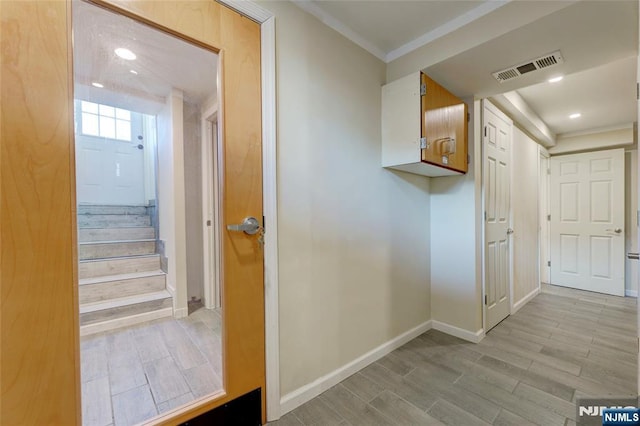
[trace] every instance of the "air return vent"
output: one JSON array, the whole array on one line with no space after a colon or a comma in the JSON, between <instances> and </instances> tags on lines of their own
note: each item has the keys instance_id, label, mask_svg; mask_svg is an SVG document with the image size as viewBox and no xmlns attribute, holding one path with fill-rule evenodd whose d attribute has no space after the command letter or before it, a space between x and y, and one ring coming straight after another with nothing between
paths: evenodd
<instances>
[{"instance_id":1,"label":"air return vent","mask_svg":"<svg viewBox=\"0 0 640 426\"><path fill-rule=\"evenodd\" d=\"M530 72L560 64L564 62L563 58L560 51L557 51L552 53L511 67L491 74L501 83L521 76Z\"/></svg>"}]
</instances>

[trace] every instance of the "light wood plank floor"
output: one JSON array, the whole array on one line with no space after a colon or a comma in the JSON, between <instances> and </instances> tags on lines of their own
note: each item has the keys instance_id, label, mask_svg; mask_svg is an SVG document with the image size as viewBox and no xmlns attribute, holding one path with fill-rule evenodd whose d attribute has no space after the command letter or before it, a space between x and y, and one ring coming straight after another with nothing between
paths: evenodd
<instances>
[{"instance_id":1,"label":"light wood plank floor","mask_svg":"<svg viewBox=\"0 0 640 426\"><path fill-rule=\"evenodd\" d=\"M543 285L543 292L514 315L509 317L489 332L481 343L475 345L432 329L271 424L275 426L312 425L488 425L575 425L575 399L580 397L637 396L637 342L636 299L616 297L553 286Z\"/></svg>"},{"instance_id":2,"label":"light wood plank floor","mask_svg":"<svg viewBox=\"0 0 640 426\"><path fill-rule=\"evenodd\" d=\"M83 426L127 426L137 424L164 412L216 391L222 389L222 370L220 314L216 311L201 308L192 313L188 318L180 319L166 318L101 334L81 338L81 365Z\"/></svg>"}]
</instances>

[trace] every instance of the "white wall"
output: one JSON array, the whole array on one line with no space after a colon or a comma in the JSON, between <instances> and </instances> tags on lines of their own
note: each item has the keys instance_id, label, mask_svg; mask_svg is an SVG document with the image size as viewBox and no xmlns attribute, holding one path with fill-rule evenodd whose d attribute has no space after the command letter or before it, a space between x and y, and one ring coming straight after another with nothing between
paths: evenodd
<instances>
[{"instance_id":1,"label":"white wall","mask_svg":"<svg viewBox=\"0 0 640 426\"><path fill-rule=\"evenodd\" d=\"M261 6L275 12L277 45L278 161L280 366L282 395L286 395L343 366L371 350L430 319L429 272L429 178L386 170L381 167L381 86L385 80L385 64L289 2L262 2Z\"/></svg>"},{"instance_id":2,"label":"white wall","mask_svg":"<svg viewBox=\"0 0 640 426\"><path fill-rule=\"evenodd\" d=\"M536 294L540 287L539 250L538 242L539 234L539 206L538 202L539 186L539 145L521 130L513 126L512 159L511 198L512 214L512 227L514 231L512 236L513 252L513 291L511 303L517 308L530 297Z\"/></svg>"},{"instance_id":3,"label":"white wall","mask_svg":"<svg viewBox=\"0 0 640 426\"><path fill-rule=\"evenodd\" d=\"M625 250L625 254L631 252L638 253L638 234L637 217L636 219L638 204L638 150L625 151ZM625 289L628 296L637 296L638 288L638 260L625 259Z\"/></svg>"},{"instance_id":4,"label":"white wall","mask_svg":"<svg viewBox=\"0 0 640 426\"><path fill-rule=\"evenodd\" d=\"M624 146L631 146L635 141L633 127L575 135L558 135L557 142L554 147L549 148L549 153L553 155L570 153L571 152L581 152L599 149L609 149Z\"/></svg>"},{"instance_id":5,"label":"white wall","mask_svg":"<svg viewBox=\"0 0 640 426\"><path fill-rule=\"evenodd\" d=\"M185 225L184 169L183 118L183 97L181 91L174 89L167 97L166 105L158 115L158 196L159 238L164 244L164 253L167 259L167 289L173 294L174 316L181 317L187 315L186 285L186 248Z\"/></svg>"},{"instance_id":6,"label":"white wall","mask_svg":"<svg viewBox=\"0 0 640 426\"><path fill-rule=\"evenodd\" d=\"M202 231L203 227L202 206L201 143L201 129L200 110L199 106L185 102L183 111L184 117L184 167L186 234L186 264L187 286L187 296L189 300L193 297L203 299L203 238Z\"/></svg>"}]
</instances>

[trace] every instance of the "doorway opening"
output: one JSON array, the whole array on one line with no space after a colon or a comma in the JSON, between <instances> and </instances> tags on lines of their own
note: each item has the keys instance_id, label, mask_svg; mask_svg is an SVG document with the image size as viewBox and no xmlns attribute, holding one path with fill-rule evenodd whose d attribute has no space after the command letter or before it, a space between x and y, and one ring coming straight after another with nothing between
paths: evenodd
<instances>
[{"instance_id":1,"label":"doorway opening","mask_svg":"<svg viewBox=\"0 0 640 426\"><path fill-rule=\"evenodd\" d=\"M224 391L222 354L222 308L220 300L218 248L219 226L216 155L218 139L216 120L218 109L218 54L85 2L74 2L74 89L78 234L83 425L136 424L203 397ZM211 153L206 163L202 154Z\"/></svg>"}]
</instances>

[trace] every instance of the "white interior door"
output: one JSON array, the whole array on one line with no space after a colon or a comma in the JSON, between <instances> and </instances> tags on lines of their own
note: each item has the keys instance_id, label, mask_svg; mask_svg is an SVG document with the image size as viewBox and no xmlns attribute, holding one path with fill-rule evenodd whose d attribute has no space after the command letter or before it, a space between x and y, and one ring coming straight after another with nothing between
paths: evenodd
<instances>
[{"instance_id":1,"label":"white interior door","mask_svg":"<svg viewBox=\"0 0 640 426\"><path fill-rule=\"evenodd\" d=\"M550 190L551 232L551 284L615 295L624 296L624 226L625 222L624 209L624 149L615 149L595 152L551 157L551 186Z\"/></svg>"},{"instance_id":2,"label":"white interior door","mask_svg":"<svg viewBox=\"0 0 640 426\"><path fill-rule=\"evenodd\" d=\"M126 205L145 205L144 179L144 156L145 142L142 138L141 119L140 114L129 112L128 120L121 120L115 117L115 111L130 112L110 107L105 108L114 111L114 117L105 116L83 111L77 105L76 118L76 170L77 204ZM128 126L127 139L122 138L116 131L121 122ZM86 122L94 118L94 126L89 127Z\"/></svg>"},{"instance_id":3,"label":"white interior door","mask_svg":"<svg viewBox=\"0 0 640 426\"><path fill-rule=\"evenodd\" d=\"M512 122L489 102L484 101L483 130L484 182L485 224L485 308L486 322L485 326L487 331L496 325L510 314L511 262L510 236L512 232L510 228L510 175L512 127Z\"/></svg>"}]
</instances>

